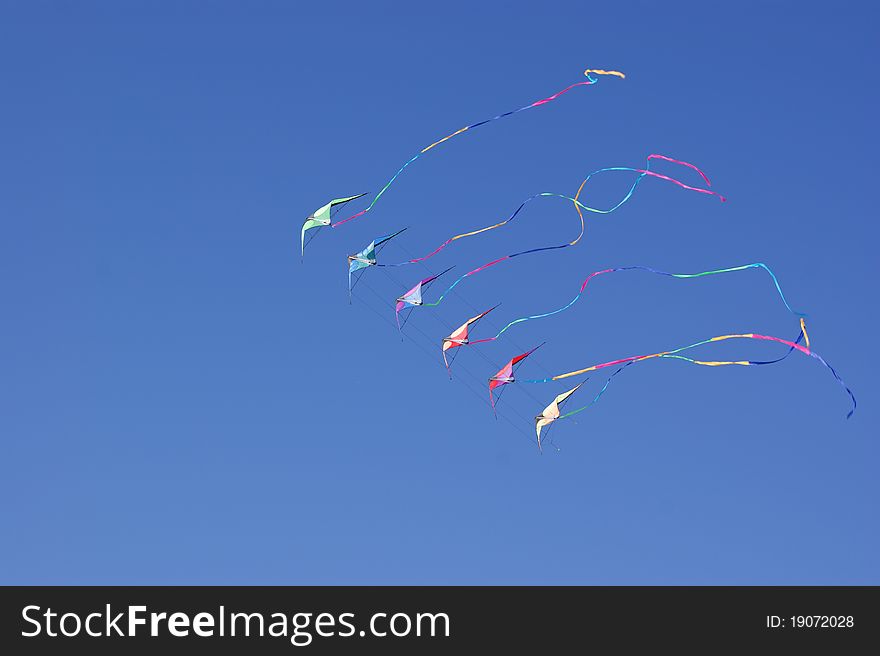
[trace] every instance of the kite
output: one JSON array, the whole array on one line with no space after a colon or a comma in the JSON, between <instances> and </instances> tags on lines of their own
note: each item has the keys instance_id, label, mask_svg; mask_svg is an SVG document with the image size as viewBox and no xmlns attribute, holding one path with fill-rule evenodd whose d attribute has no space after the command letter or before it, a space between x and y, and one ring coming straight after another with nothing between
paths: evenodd
<instances>
[{"instance_id":1,"label":"kite","mask_svg":"<svg viewBox=\"0 0 880 656\"><path fill-rule=\"evenodd\" d=\"M348 256L349 272L348 271L349 289L349 297L351 303L351 295L353 287L352 280L352 275L361 270L371 266L375 266L377 262L377 253L386 243L406 230L406 227L394 233L378 237L371 242L367 247L357 253ZM358 280L355 280L355 286Z\"/></svg>"},{"instance_id":2,"label":"kite","mask_svg":"<svg viewBox=\"0 0 880 656\"><path fill-rule=\"evenodd\" d=\"M488 379L490 400L494 413L496 401L497 400L493 393L495 389L511 383L515 382L514 371L522 361L533 353L544 344L542 343L528 351L514 357L493 376ZM498 396L499 400L503 391Z\"/></svg>"},{"instance_id":3,"label":"kite","mask_svg":"<svg viewBox=\"0 0 880 656\"><path fill-rule=\"evenodd\" d=\"M344 198L334 199L311 214L306 220L302 227L301 238L301 254L304 255L304 249L307 244L305 237L307 231L313 229L330 226L332 215L348 202L355 200L367 194L363 193L357 195ZM317 235L317 231L310 237L309 242Z\"/></svg>"},{"instance_id":4,"label":"kite","mask_svg":"<svg viewBox=\"0 0 880 656\"><path fill-rule=\"evenodd\" d=\"M556 315L570 308L580 299L591 280L600 275L625 271L637 270L678 279L693 279L708 276L734 272L738 272L756 268L762 269L768 273L774 284L780 298L787 310L797 317L803 317L807 315L793 309L788 302L784 294L776 276L770 268L763 263L758 262L737 266L687 274L677 273L672 273L645 266L636 265L611 268L593 272L582 283L578 293L573 299L561 307L554 310L539 314L530 315L512 320L501 328L494 336L481 339L456 343L455 346L473 345L495 341L499 339L512 326L532 320L544 318ZM446 349L445 345L448 338L444 338L444 352ZM470 320L463 328L469 325L474 321ZM485 313L474 318L479 320ZM447 362L447 371L451 368Z\"/></svg>"},{"instance_id":5,"label":"kite","mask_svg":"<svg viewBox=\"0 0 880 656\"><path fill-rule=\"evenodd\" d=\"M508 218L488 226L452 236L426 255L396 263L380 263L379 267L398 267L418 263L433 257L455 241L480 234L503 227L512 222L529 203L539 198L551 197L573 202L578 212L581 224L580 233L569 245L577 245L585 231L585 223L582 210L598 214L609 214L617 210L631 198L644 177L649 176L668 181L688 190L718 196L723 203L727 199L714 191L688 185L674 178L654 172L650 168L652 159L657 159L678 164L696 170L710 188L712 184L704 172L691 163L658 154L651 154L646 159L645 168L621 167L606 167L591 172L582 182L575 197L552 192L541 192L533 195L524 200ZM587 206L580 202L579 198L585 185L593 176L608 172L624 172L637 173L638 175L628 191L621 200L609 209L600 209Z\"/></svg>"},{"instance_id":6,"label":"kite","mask_svg":"<svg viewBox=\"0 0 880 656\"><path fill-rule=\"evenodd\" d=\"M497 120L552 102L572 89L576 87L593 85L598 82L597 76L614 76L623 79L625 75L617 71L597 69L587 69L584 73L588 81L577 82L548 97L539 100L514 110L506 112L464 127L436 141L423 149L404 163L385 185L366 208L340 221L334 222L330 221L329 210L333 205L359 198L365 194L332 201L307 218L302 228L303 242L303 253L305 245L305 234L309 229L328 226L335 228L364 215L370 212L380 198L391 186L407 167L421 156L437 146L467 131Z\"/></svg>"},{"instance_id":7,"label":"kite","mask_svg":"<svg viewBox=\"0 0 880 656\"><path fill-rule=\"evenodd\" d=\"M573 371L542 379L528 379L520 382L527 383L546 383L582 375L597 370L617 365L640 362L657 358L668 358L681 360L697 365L714 367L735 365L742 366L753 366L771 364L776 361L758 361L748 360L726 361L713 361L699 360L681 355L682 352L704 345L734 339L744 339L770 341L785 345L815 359L830 371L836 380L847 393L852 403L846 418L851 417L856 408L856 400L854 394L837 372L826 360L810 348L810 343L803 317L800 322L805 345L773 336L756 333L743 333L722 335L709 338L681 347L651 354L628 357L594 365Z\"/></svg>"},{"instance_id":8,"label":"kite","mask_svg":"<svg viewBox=\"0 0 880 656\"><path fill-rule=\"evenodd\" d=\"M534 196L523 202L511 218L506 221L486 229L491 229L512 220L525 204L537 197L544 195L551 195L561 197L573 201L581 219L581 229L576 238L569 242L557 245L528 249L504 256L491 261L464 274L453 282L434 302L419 304L425 307L437 307L451 291L464 279L502 262L524 255L567 248L575 245L579 242L585 231L585 226L581 209L601 213L609 213L619 207L631 197L642 178L646 176L650 176L669 181L685 189L716 196L723 202L727 201L725 197L712 190L695 187L685 184L673 178L653 172L648 169L637 169L625 167L611 167L594 171L582 182L577 194L574 198L546 192ZM597 173L606 171L629 171L639 173L638 177L624 198L609 210L598 210L586 206L579 202L578 198L588 180ZM647 159L657 158L678 163L698 171L704 180L710 185L708 177L696 166L687 162L672 159L665 156L654 154ZM399 266L403 264L415 263L430 257L433 253L425 257L412 260L394 265L378 265L381 266Z\"/></svg>"},{"instance_id":9,"label":"kite","mask_svg":"<svg viewBox=\"0 0 880 656\"><path fill-rule=\"evenodd\" d=\"M542 450L541 441L541 429L544 427L561 418L561 406L587 381L585 380L574 387L556 396L550 404L543 410L541 414L535 417L536 425L537 442L539 450Z\"/></svg>"},{"instance_id":10,"label":"kite","mask_svg":"<svg viewBox=\"0 0 880 656\"><path fill-rule=\"evenodd\" d=\"M395 311L396 315L396 319L399 330L402 330L400 319L400 313L405 309L410 309L423 304L422 293L426 288L438 278L454 268L450 267L440 273L431 276L420 281L411 289L396 299Z\"/></svg>"}]
</instances>

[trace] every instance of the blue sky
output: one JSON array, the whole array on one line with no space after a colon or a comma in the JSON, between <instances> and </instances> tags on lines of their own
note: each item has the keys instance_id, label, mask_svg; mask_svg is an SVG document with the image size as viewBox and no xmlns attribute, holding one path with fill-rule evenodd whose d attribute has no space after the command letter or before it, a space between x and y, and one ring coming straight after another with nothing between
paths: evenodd
<instances>
[{"instance_id":1,"label":"blue sky","mask_svg":"<svg viewBox=\"0 0 880 656\"><path fill-rule=\"evenodd\" d=\"M0 290L2 294L0 404L3 583L508 584L879 584L877 381L871 331L877 324L876 185L876 8L766 2L735 10L704 3L441 3L426 7L372 3L39 3L1 3L0 46L4 92L0 112ZM391 262L429 251L450 235L500 220L535 191L572 194L588 171L605 166L637 166L654 151L694 162L706 171L728 204L647 179L629 204L607 217L588 217L587 235L575 249L520 258L470 279L441 308L414 313L402 343L381 297L390 301L426 273L419 267L367 272L351 306L346 299L345 257L387 231L410 228L381 254ZM452 384L439 363L439 339L478 308L503 303L482 328L563 305L594 269L638 264L687 273L757 261L772 266L793 306L808 313L813 345L849 382L861 405L848 422L846 395L818 363L800 355L773 367L707 369L668 360L639 364L616 378L600 405L553 429L557 447L538 454L530 420L562 388L518 385L505 392L497 422L486 405L484 380L513 355L545 339L548 343L519 371L532 378L742 330L795 338L798 329L760 270L689 282L633 272L600 278L575 308L555 318L511 329L508 339L460 353ZM404 161L425 145L466 124L533 101L581 79L584 67L621 69L625 74L449 142L411 166L366 218L320 236L300 263L297 234L305 216L332 197L378 190ZM570 205L550 200L535 202L510 227L457 243L429 263L462 271L515 250L565 242L578 227ZM710 358L773 358L779 348L742 342L700 352ZM632 180L623 175L601 178L586 193L589 204L610 205Z\"/></svg>"}]
</instances>

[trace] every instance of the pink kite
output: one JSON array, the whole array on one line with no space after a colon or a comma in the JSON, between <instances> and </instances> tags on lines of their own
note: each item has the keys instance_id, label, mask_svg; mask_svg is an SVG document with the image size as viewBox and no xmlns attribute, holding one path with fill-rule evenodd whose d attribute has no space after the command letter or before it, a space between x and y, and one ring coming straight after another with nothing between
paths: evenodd
<instances>
[{"instance_id":1,"label":"pink kite","mask_svg":"<svg viewBox=\"0 0 880 656\"><path fill-rule=\"evenodd\" d=\"M447 351L462 346L469 344L469 327L484 317L490 312L498 307L497 305L469 319L461 326L451 333L449 336L442 339L442 349L444 362L451 379L450 363L447 359Z\"/></svg>"},{"instance_id":2,"label":"pink kite","mask_svg":"<svg viewBox=\"0 0 880 656\"><path fill-rule=\"evenodd\" d=\"M398 328L402 329L400 321L400 312L409 307L413 307L423 305L422 293L432 282L452 269L454 267L450 267L440 273L431 276L420 281L412 288L404 294L397 298L395 309Z\"/></svg>"}]
</instances>

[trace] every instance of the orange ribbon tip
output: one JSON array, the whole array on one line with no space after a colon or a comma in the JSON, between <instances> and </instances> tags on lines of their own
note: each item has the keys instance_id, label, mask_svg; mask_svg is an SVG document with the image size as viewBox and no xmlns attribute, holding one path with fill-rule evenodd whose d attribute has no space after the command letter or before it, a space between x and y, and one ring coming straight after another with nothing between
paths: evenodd
<instances>
[{"instance_id":1,"label":"orange ribbon tip","mask_svg":"<svg viewBox=\"0 0 880 656\"><path fill-rule=\"evenodd\" d=\"M598 75L610 75L625 79L625 75L621 72L613 70L593 69L587 69L583 72L585 76L589 76L590 73L594 73Z\"/></svg>"}]
</instances>

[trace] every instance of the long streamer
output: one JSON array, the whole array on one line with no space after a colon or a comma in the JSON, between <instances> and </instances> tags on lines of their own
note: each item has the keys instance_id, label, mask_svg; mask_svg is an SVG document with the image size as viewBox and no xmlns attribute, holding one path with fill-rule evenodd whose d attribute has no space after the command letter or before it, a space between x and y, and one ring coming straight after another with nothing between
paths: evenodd
<instances>
[{"instance_id":1,"label":"long streamer","mask_svg":"<svg viewBox=\"0 0 880 656\"><path fill-rule=\"evenodd\" d=\"M566 304L554 310L539 314L524 316L511 321L501 328L495 336L469 342L470 345L498 340L512 326L532 320L549 317L560 313L570 308L581 298L590 282L595 278L601 275L619 272L637 270L678 279L692 279L758 268L765 270L769 275L783 304L789 312L798 317L806 317L806 314L795 310L790 306L774 273L768 266L763 263L758 262L743 265L693 273L673 273L655 269L651 267L638 265L610 268L591 273L583 282L576 296Z\"/></svg>"},{"instance_id":2,"label":"long streamer","mask_svg":"<svg viewBox=\"0 0 880 656\"><path fill-rule=\"evenodd\" d=\"M755 333L743 333L722 335L699 341L682 347L650 354L628 357L594 365L573 371L542 379L530 379L519 381L525 383L546 383L581 375L593 371L622 364L640 362L657 358L679 359L696 365L716 367L733 365L746 366L754 366L772 363L772 361L762 361L746 360L724 361L700 360L680 355L682 352L712 343L735 339L742 339L771 341L785 345L817 360L830 371L836 380L847 393L851 401L851 408L847 415L847 419L851 417L855 410L857 405L854 394L832 366L816 352L810 349L805 324L802 317L801 326L806 345L804 345L777 337Z\"/></svg>"},{"instance_id":3,"label":"long streamer","mask_svg":"<svg viewBox=\"0 0 880 656\"><path fill-rule=\"evenodd\" d=\"M590 408L598 402L607 390L612 380L622 371L629 366L636 362L632 361L625 364L619 368L607 378L603 386L592 400L586 405L560 415L559 419L568 418ZM752 361L756 365L762 365L775 364L781 362L789 357L796 350L796 346L806 337L806 332L800 332L793 344L783 356L771 360L761 361Z\"/></svg>"},{"instance_id":4,"label":"long streamer","mask_svg":"<svg viewBox=\"0 0 880 656\"><path fill-rule=\"evenodd\" d=\"M574 83L551 95L514 110L508 111L488 119L482 120L459 129L425 147L404 163L385 185L366 208L342 220L332 224L334 228L345 224L368 213L375 206L379 199L392 185L405 169L421 156L437 146L457 136L481 126L516 114L524 111L550 103L576 87L589 86L598 82L596 75L614 76L624 78L624 74L617 71L612 71L597 69L587 69L584 73L588 80Z\"/></svg>"},{"instance_id":5,"label":"long streamer","mask_svg":"<svg viewBox=\"0 0 880 656\"><path fill-rule=\"evenodd\" d=\"M724 197L711 190L691 186L671 177L660 174L650 170L651 160L657 159L678 164L696 170L710 187L709 178L697 167L690 163L657 154L651 154L646 159L646 168L620 167L607 167L595 170L586 177L581 184L575 197L552 192L540 192L525 199L508 218L494 224L452 236L426 255L395 263L381 263L377 266L398 267L422 262L439 253L455 241L480 234L503 227L512 222L528 204L539 198L558 198L574 203L580 219L580 233L568 245L576 245L585 233L585 222L582 210L597 214L610 214L630 200L642 179L648 176L671 182L685 189L717 196L724 202ZM639 174L628 191L621 200L608 209L601 209L588 206L580 202L579 197L588 181L596 175L607 172L628 172Z\"/></svg>"},{"instance_id":6,"label":"long streamer","mask_svg":"<svg viewBox=\"0 0 880 656\"><path fill-rule=\"evenodd\" d=\"M574 202L581 219L581 229L576 238L571 241L557 245L528 249L504 256L491 261L464 274L457 279L433 302L420 304L424 307L436 307L465 279L498 264L523 255L562 249L576 245L584 234L585 228L583 217L581 210L594 211L601 213L608 213L615 210L628 200L633 194L640 181L647 176L654 177L671 182L685 189L718 197L724 203L725 197L712 190L695 187L688 185L668 176L662 175L648 169L634 169L626 167L612 167L594 171L583 181L575 197L559 196ZM637 172L639 176L623 199L609 210L596 210L580 203L578 197L583 190L586 183L592 176L604 171L626 171ZM708 179L702 171L692 164L658 155L652 155L647 159L658 158L675 162L698 171L704 180L708 183ZM528 199L523 204L532 199Z\"/></svg>"},{"instance_id":7,"label":"long streamer","mask_svg":"<svg viewBox=\"0 0 880 656\"><path fill-rule=\"evenodd\" d=\"M544 410L542 414L535 417L538 448L541 449L541 429L547 427L549 431L555 421L571 417L589 409L596 405L605 393L613 379L625 369L635 363L631 361L621 366L608 377L596 395L587 404L564 413L560 414L563 403L567 402L570 396L590 379L585 379L574 388L556 397L553 403ZM760 364L773 364L781 362L789 357L797 349L790 347L784 355L774 359L760 362ZM806 332L803 328L795 340L795 344L799 344L806 336Z\"/></svg>"}]
</instances>

